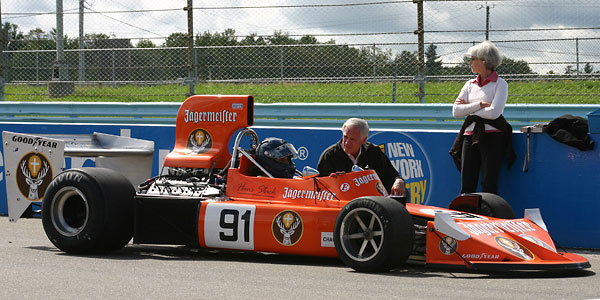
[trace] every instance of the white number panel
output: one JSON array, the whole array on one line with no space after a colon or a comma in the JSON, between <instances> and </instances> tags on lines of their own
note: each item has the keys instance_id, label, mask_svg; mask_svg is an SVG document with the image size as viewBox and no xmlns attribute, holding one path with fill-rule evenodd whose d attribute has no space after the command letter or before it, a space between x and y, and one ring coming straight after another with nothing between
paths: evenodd
<instances>
[{"instance_id":1,"label":"white number panel","mask_svg":"<svg viewBox=\"0 0 600 300\"><path fill-rule=\"evenodd\" d=\"M206 208L204 223L204 238L207 247L235 249L248 250L254 250L254 223L256 206L252 205L215 203L209 203Z\"/></svg>"}]
</instances>

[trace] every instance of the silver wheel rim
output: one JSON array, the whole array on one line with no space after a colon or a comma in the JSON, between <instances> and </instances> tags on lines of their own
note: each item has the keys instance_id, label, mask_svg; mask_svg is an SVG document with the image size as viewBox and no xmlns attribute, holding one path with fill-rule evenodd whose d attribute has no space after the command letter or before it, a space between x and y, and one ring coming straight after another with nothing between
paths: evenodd
<instances>
[{"instance_id":1,"label":"silver wheel rim","mask_svg":"<svg viewBox=\"0 0 600 300\"><path fill-rule=\"evenodd\" d=\"M89 207L87 199L80 190L74 187L68 186L61 189L54 195L50 211L51 215L51 219L54 227L60 234L70 237L75 236L80 233L85 228L89 218Z\"/></svg>"},{"instance_id":2,"label":"silver wheel rim","mask_svg":"<svg viewBox=\"0 0 600 300\"><path fill-rule=\"evenodd\" d=\"M348 213L343 219L340 230L340 239L343 250L348 257L355 261L363 262L372 259L378 255L384 240L384 234L381 219L371 210L364 208L355 208Z\"/></svg>"}]
</instances>

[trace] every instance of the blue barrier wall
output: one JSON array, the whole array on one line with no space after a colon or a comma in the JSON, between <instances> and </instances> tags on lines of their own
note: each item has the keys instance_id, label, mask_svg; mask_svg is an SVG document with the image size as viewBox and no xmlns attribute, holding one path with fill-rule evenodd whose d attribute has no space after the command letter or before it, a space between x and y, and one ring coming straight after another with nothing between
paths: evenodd
<instances>
[{"instance_id":1,"label":"blue barrier wall","mask_svg":"<svg viewBox=\"0 0 600 300\"><path fill-rule=\"evenodd\" d=\"M526 149L526 136L521 133L513 133L513 139L517 160L510 170L503 168L501 172L499 194L512 205L517 217L522 217L525 208L539 207L551 234L560 245L567 247L600 248L600 219L595 215L600 209L600 173L596 170L600 165L600 152L597 147L592 151L584 152L555 141L545 134L532 134L530 142L531 158L528 172L523 172L522 167ZM412 196L411 202L446 207L459 192L460 186L459 173L447 153L458 131L371 130L369 141L383 146L391 160L406 180ZM82 124L65 125L33 123L0 123L0 130L34 134L90 134L94 132L128 136L155 141L153 174L158 174L163 158L174 145L175 127L168 125L104 125ZM314 129L267 127L254 127L261 139L272 136L283 138L294 144L301 156L295 161L298 169L307 165L315 167L321 152L328 146L338 141L341 136L340 129ZM7 214L4 178L4 165L0 169L0 214ZM95 165L92 159L65 158L66 168ZM600 140L600 134L595 133L590 135L597 144Z\"/></svg>"}]
</instances>

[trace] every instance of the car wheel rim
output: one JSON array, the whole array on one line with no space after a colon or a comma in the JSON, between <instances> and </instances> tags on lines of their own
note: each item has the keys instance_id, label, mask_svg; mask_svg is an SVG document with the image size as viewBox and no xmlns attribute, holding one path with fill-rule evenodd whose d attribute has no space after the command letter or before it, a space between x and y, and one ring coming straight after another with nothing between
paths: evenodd
<instances>
[{"instance_id":1,"label":"car wheel rim","mask_svg":"<svg viewBox=\"0 0 600 300\"><path fill-rule=\"evenodd\" d=\"M380 252L382 244L384 240L384 234L381 219L371 210L364 208L357 208L350 211L343 219L340 230L340 239L343 250L347 256L356 261L362 262L367 261L375 257Z\"/></svg>"},{"instance_id":2,"label":"car wheel rim","mask_svg":"<svg viewBox=\"0 0 600 300\"><path fill-rule=\"evenodd\" d=\"M85 227L89 218L89 208L87 199L79 189L72 187L64 187L56 193L53 199L51 207L51 219L54 227L61 235L72 237L80 233Z\"/></svg>"}]
</instances>

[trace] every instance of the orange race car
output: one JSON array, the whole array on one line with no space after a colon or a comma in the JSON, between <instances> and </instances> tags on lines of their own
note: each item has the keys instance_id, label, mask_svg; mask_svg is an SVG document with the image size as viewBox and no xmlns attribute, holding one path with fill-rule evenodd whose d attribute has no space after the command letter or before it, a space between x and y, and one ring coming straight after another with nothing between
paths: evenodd
<instances>
[{"instance_id":1,"label":"orange race car","mask_svg":"<svg viewBox=\"0 0 600 300\"><path fill-rule=\"evenodd\" d=\"M589 262L581 256L558 251L537 209L526 210L524 219L515 219L509 204L497 195L483 193L458 196L450 205L449 209L406 203L403 197L389 197L374 170L361 170L322 177L313 169L306 168L294 178L274 178L256 159L257 134L250 127L253 123L253 98L249 96L193 96L182 104L177 115L175 148L164 160L165 172L140 185L137 192L124 176L112 170L100 168L70 169L56 176L47 188L42 204L42 220L46 234L55 246L68 253L102 253L121 249L133 238L133 243L190 245L202 247L317 256L340 257L343 262L355 270L369 272L390 270L408 261L419 261L429 265L460 267L476 270L567 270L590 268ZM254 176L252 169L261 171L262 176ZM234 135L232 154L228 149Z\"/></svg>"}]
</instances>

